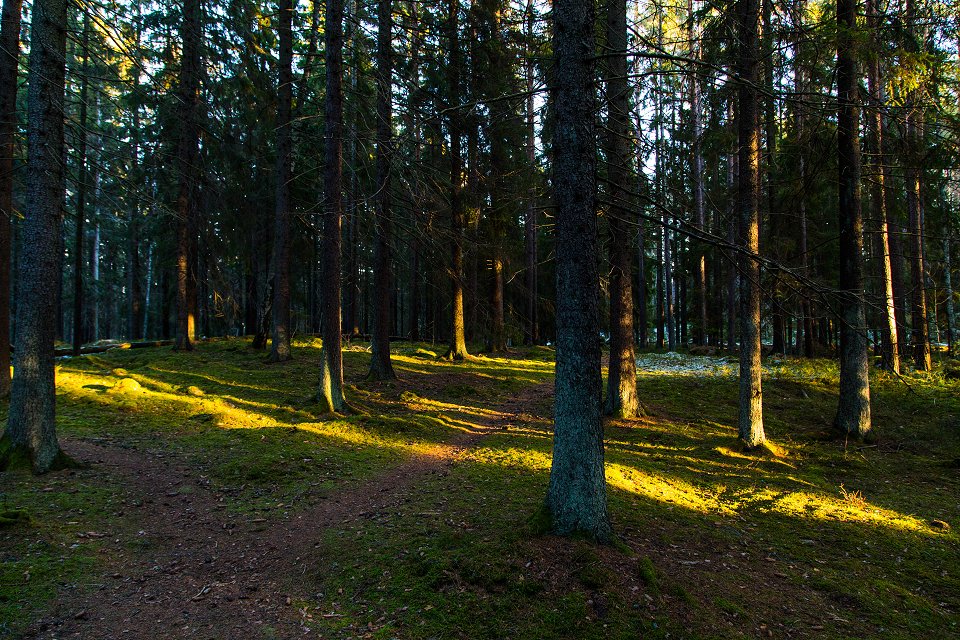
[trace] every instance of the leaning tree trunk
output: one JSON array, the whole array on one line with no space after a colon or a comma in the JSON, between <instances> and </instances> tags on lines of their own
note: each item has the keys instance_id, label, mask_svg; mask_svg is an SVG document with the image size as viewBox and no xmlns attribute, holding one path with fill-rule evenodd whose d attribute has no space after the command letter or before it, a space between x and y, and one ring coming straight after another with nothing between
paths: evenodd
<instances>
[{"instance_id":1,"label":"leaning tree trunk","mask_svg":"<svg viewBox=\"0 0 960 640\"><path fill-rule=\"evenodd\" d=\"M739 148L737 200L741 251L738 258L740 279L740 366L738 432L746 448L753 448L763 445L765 441L762 417L761 358L761 319L760 266L756 257L759 252L759 134L757 82L758 78L758 26L760 14L758 0L739 0L738 10L739 24L739 73L737 123Z\"/></svg>"},{"instance_id":2,"label":"leaning tree trunk","mask_svg":"<svg viewBox=\"0 0 960 640\"><path fill-rule=\"evenodd\" d=\"M632 254L629 240L633 220L629 201L630 133L627 69L627 12L625 0L606 0L606 45L604 71L607 100L606 154L609 203L609 247L611 266L610 289L610 347L608 373L608 387L605 408L605 414L623 418L634 418L638 412L636 355L634 346L632 280Z\"/></svg>"},{"instance_id":3,"label":"leaning tree trunk","mask_svg":"<svg viewBox=\"0 0 960 640\"><path fill-rule=\"evenodd\" d=\"M272 363L291 359L290 311L290 200L292 173L292 146L291 123L293 76L292 70L293 48L292 21L293 9L292 0L278 0L279 70L277 121L277 155L276 164L274 253L274 273L271 352L269 358Z\"/></svg>"},{"instance_id":4,"label":"leaning tree trunk","mask_svg":"<svg viewBox=\"0 0 960 640\"><path fill-rule=\"evenodd\" d=\"M450 0L448 24L448 41L450 49L450 59L448 67L448 78L450 101L450 113L448 121L450 140L450 175L451 185L450 200L451 216L450 220L452 241L450 271L452 304L450 345L444 357L451 360L460 361L469 358L465 342L465 327L463 306L463 234L465 223L464 198L461 182L463 178L462 159L461 121L464 116L459 112L460 102L460 74L462 63L458 30L459 0Z\"/></svg>"},{"instance_id":5,"label":"leaning tree trunk","mask_svg":"<svg viewBox=\"0 0 960 640\"><path fill-rule=\"evenodd\" d=\"M183 46L180 76L180 129L177 157L179 180L177 205L176 258L176 280L177 326L175 348L179 350L192 350L195 338L196 302L193 261L196 251L196 200L195 195L197 164L199 157L199 119L202 27L201 0L183 0L183 15L181 27L181 38Z\"/></svg>"},{"instance_id":6,"label":"leaning tree trunk","mask_svg":"<svg viewBox=\"0 0 960 640\"><path fill-rule=\"evenodd\" d=\"M838 0L837 7L838 40L837 45L838 130L839 208L840 242L839 247L840 369L839 404L833 427L842 434L862 438L871 428L870 405L868 340L863 298L864 293L862 267L863 241L863 225L861 205L861 164L859 142L859 121L856 40L856 0Z\"/></svg>"},{"instance_id":7,"label":"leaning tree trunk","mask_svg":"<svg viewBox=\"0 0 960 640\"><path fill-rule=\"evenodd\" d=\"M22 0L4 0L0 25L0 77L0 398L6 398L10 392L10 302L11 226L13 210L13 163L16 133L18 124L16 105L19 56Z\"/></svg>"},{"instance_id":8,"label":"leaning tree trunk","mask_svg":"<svg viewBox=\"0 0 960 640\"><path fill-rule=\"evenodd\" d=\"M346 406L343 390L343 369L341 339L341 232L343 212L343 96L342 92L343 42L343 0L326 0L325 49L327 75L325 105L326 141L324 174L326 202L324 233L323 306L323 327L319 400L326 411L342 411Z\"/></svg>"},{"instance_id":9,"label":"leaning tree trunk","mask_svg":"<svg viewBox=\"0 0 960 640\"><path fill-rule=\"evenodd\" d=\"M65 54L68 3L64 0L36 0L33 5L31 29L31 49L29 61L27 198L21 229L21 248L19 258L17 331L14 362L16 374L13 379L8 421L0 456L0 469L18 460L28 460L35 473L42 473L66 465L69 461L59 448L55 427L55 354L57 284L61 273L61 256L57 242L65 193L63 162Z\"/></svg>"},{"instance_id":10,"label":"leaning tree trunk","mask_svg":"<svg viewBox=\"0 0 960 640\"><path fill-rule=\"evenodd\" d=\"M374 321L372 337L369 377L375 380L386 380L396 378L390 356L391 298L392 265L391 258L392 212L390 172L391 173L393 153L392 126L392 0L378 0L377 71L376 175L377 179L375 220L376 236L374 251Z\"/></svg>"},{"instance_id":11,"label":"leaning tree trunk","mask_svg":"<svg viewBox=\"0 0 960 640\"><path fill-rule=\"evenodd\" d=\"M598 540L609 540L612 534L607 509L601 416L602 379L600 358L596 202L596 169L594 71L595 66L594 5L592 0L555 0L553 7L554 28L555 86L552 98L555 117L554 140L554 191L556 223L556 385L553 455L546 505L553 532L561 534L582 534Z\"/></svg>"}]
</instances>

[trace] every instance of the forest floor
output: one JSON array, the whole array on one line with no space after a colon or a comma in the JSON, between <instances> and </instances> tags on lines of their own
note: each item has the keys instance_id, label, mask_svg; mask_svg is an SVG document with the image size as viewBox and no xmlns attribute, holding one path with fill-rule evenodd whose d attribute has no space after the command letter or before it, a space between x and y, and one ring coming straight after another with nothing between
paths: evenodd
<instances>
[{"instance_id":1,"label":"forest floor","mask_svg":"<svg viewBox=\"0 0 960 640\"><path fill-rule=\"evenodd\" d=\"M363 382L369 355L360 344L344 353L352 416L319 416L314 398L320 343L299 342L290 363L269 365L241 339L203 343L191 354L165 348L116 351L60 361L58 423L62 446L87 468L35 477L19 472L0 476L0 509L23 516L0 522L0 637L47 638L737 638L960 638L960 383L938 372L895 379L875 371L872 392L877 441L847 444L826 438L836 403L837 366L828 360L767 359L763 404L770 451L745 453L736 441L736 366L725 359L654 353L640 355L639 387L646 414L642 419L606 423L607 480L617 544L606 547L544 535L536 529L550 464L553 352L541 347L460 364L438 361L428 345L395 344L396 383Z\"/></svg>"}]
</instances>

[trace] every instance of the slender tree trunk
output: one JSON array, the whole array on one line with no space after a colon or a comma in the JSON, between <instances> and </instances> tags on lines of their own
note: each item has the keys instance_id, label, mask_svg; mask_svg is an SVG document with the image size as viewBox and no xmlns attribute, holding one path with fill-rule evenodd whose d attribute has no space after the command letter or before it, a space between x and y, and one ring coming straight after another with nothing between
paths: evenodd
<instances>
[{"instance_id":1,"label":"slender tree trunk","mask_svg":"<svg viewBox=\"0 0 960 640\"><path fill-rule=\"evenodd\" d=\"M862 438L871 429L868 338L863 299L864 291L862 269L863 239L863 224L861 206L858 88L856 41L856 0L837 0L838 43L837 82L839 107L838 118L839 216L840 244L839 288L840 326L840 377L839 402L834 427L842 434Z\"/></svg>"},{"instance_id":2,"label":"slender tree trunk","mask_svg":"<svg viewBox=\"0 0 960 640\"><path fill-rule=\"evenodd\" d=\"M176 284L177 314L176 349L192 351L195 338L196 307L195 280L193 258L196 254L196 199L195 195L199 154L199 121L202 27L202 0L183 0L183 15L181 27L182 55L180 75L180 130L177 156L179 172L179 189L177 201Z\"/></svg>"},{"instance_id":3,"label":"slender tree trunk","mask_svg":"<svg viewBox=\"0 0 960 640\"><path fill-rule=\"evenodd\" d=\"M290 310L290 220L291 212L290 199L292 174L292 134L291 125L293 75L292 71L293 51L292 21L294 8L291 0L278 0L279 74L276 130L277 140L274 247L273 255L274 295L272 310L272 335L270 359L273 363L291 359Z\"/></svg>"},{"instance_id":4,"label":"slender tree trunk","mask_svg":"<svg viewBox=\"0 0 960 640\"><path fill-rule=\"evenodd\" d=\"M736 196L738 169L738 148L734 130L731 137L731 146L727 158L727 174L726 178L728 194L727 227L727 241L732 249L737 240L738 221ZM737 352L737 338L736 334L738 275L736 267L737 259L735 255L729 255L726 288L727 332L727 349L730 354ZM737 122L734 114L733 99L728 102L728 118L732 129L736 128Z\"/></svg>"},{"instance_id":5,"label":"slender tree trunk","mask_svg":"<svg viewBox=\"0 0 960 640\"><path fill-rule=\"evenodd\" d=\"M599 275L597 269L596 174L594 68L595 64L594 5L592 0L556 0L553 6L555 71L554 108L554 184L556 208L557 330L555 420L552 464L546 506L554 533L581 534L606 542L612 536L607 508L601 416L602 385L599 332Z\"/></svg>"},{"instance_id":6,"label":"slender tree trunk","mask_svg":"<svg viewBox=\"0 0 960 640\"><path fill-rule=\"evenodd\" d=\"M19 460L27 460L37 474L67 465L70 461L61 453L56 434L55 411L55 372L54 345L56 330L56 284L60 275L61 257L56 240L59 231L65 194L63 154L64 146L64 93L67 5L66 0L35 0L32 11L28 98L28 136L27 195L21 230L22 247L19 258L18 277L18 313L14 365L17 374L13 377L7 427L0 449L0 469Z\"/></svg>"},{"instance_id":7,"label":"slender tree trunk","mask_svg":"<svg viewBox=\"0 0 960 640\"><path fill-rule=\"evenodd\" d=\"M20 40L22 0L4 0L0 22L0 398L6 398L10 392L10 326L11 282L10 275L11 253L11 227L13 211L13 182L15 139L18 123L16 104Z\"/></svg>"},{"instance_id":8,"label":"slender tree trunk","mask_svg":"<svg viewBox=\"0 0 960 640\"><path fill-rule=\"evenodd\" d=\"M84 252L88 171L87 156L88 126L87 122L89 82L89 11L85 9L83 15L81 50L82 59L79 116L79 132L77 136L77 155L79 166L76 195L74 262L73 335L73 356L79 356L85 336L83 317L84 313Z\"/></svg>"},{"instance_id":9,"label":"slender tree trunk","mask_svg":"<svg viewBox=\"0 0 960 640\"><path fill-rule=\"evenodd\" d=\"M693 135L691 154L691 175L695 223L702 232L706 226L706 214L704 190L704 163L702 149L703 129L701 119L700 83L698 76L700 70L696 64L692 64L688 78ZM707 344L708 320L707 297L707 269L706 252L700 242L695 242L694 265L694 305L693 342L697 345ZM689 25L688 30L691 51L690 56L692 60L697 61L700 54L695 23L695 0L688 0Z\"/></svg>"},{"instance_id":10,"label":"slender tree trunk","mask_svg":"<svg viewBox=\"0 0 960 640\"><path fill-rule=\"evenodd\" d=\"M537 192L534 180L536 166L534 97L533 90L535 80L533 59L528 57L526 64L526 86L529 93L526 100L526 123L527 127L526 154L531 183L528 192L528 198L524 221L525 259L525 285L527 293L527 325L526 340L527 344L534 345L539 343L538 291ZM534 35L534 7L533 0L528 0L526 7L526 36L532 39Z\"/></svg>"},{"instance_id":11,"label":"slender tree trunk","mask_svg":"<svg viewBox=\"0 0 960 640\"><path fill-rule=\"evenodd\" d=\"M451 187L450 198L452 243L450 273L452 301L450 346L444 357L456 361L463 360L470 357L465 344L465 329L463 303L463 232L465 224L465 215L462 188L463 175L462 162L462 140L461 121L463 117L459 110L461 97L460 92L462 58L459 39L459 0L449 0L448 35L448 42L450 49L450 60L447 68L450 99L450 114L448 120L450 140L450 173Z\"/></svg>"},{"instance_id":12,"label":"slender tree trunk","mask_svg":"<svg viewBox=\"0 0 960 640\"><path fill-rule=\"evenodd\" d=\"M129 214L126 241L126 286L127 308L127 335L130 340L140 340L143 336L145 307L142 301L143 295L140 253L140 192L143 187L139 169L140 137L140 118L139 105L134 105L132 115L130 174L134 186ZM139 99L139 89L140 69L136 67L131 71L132 81L132 95ZM140 32L138 27L135 45L139 51L140 41Z\"/></svg>"},{"instance_id":13,"label":"slender tree trunk","mask_svg":"<svg viewBox=\"0 0 960 640\"><path fill-rule=\"evenodd\" d=\"M610 292L610 348L608 372L608 385L605 414L623 418L634 418L638 412L636 355L634 345L632 283L632 255L629 241L633 220L629 191L625 186L629 184L630 156L629 88L627 77L627 12L625 0L606 0L606 48L603 69L607 100L606 154L609 203L609 248L611 267Z\"/></svg>"},{"instance_id":14,"label":"slender tree trunk","mask_svg":"<svg viewBox=\"0 0 960 640\"><path fill-rule=\"evenodd\" d=\"M873 215L879 226L879 244L883 293L882 358L884 368L899 375L900 370L898 329L895 309L890 239L888 219L887 190L888 178L884 151L885 125L882 111L883 103L883 93L880 84L880 71L879 60L874 57L868 62L868 89L872 102L869 122L874 160L874 178L872 199ZM879 37L879 20L877 14L876 0L867 0L866 5L868 29Z\"/></svg>"},{"instance_id":15,"label":"slender tree trunk","mask_svg":"<svg viewBox=\"0 0 960 640\"><path fill-rule=\"evenodd\" d=\"M740 437L746 447L753 448L763 445L765 440L762 416L761 359L761 319L760 264L752 255L759 253L759 202L760 198L758 96L758 30L760 15L758 0L738 0L739 28L739 73L737 121L739 152L738 197L740 243L744 251L738 257L740 278L740 379L738 428Z\"/></svg>"},{"instance_id":16,"label":"slender tree trunk","mask_svg":"<svg viewBox=\"0 0 960 640\"><path fill-rule=\"evenodd\" d=\"M323 314L323 333L319 400L326 411L342 411L346 405L343 390L343 370L341 340L341 231L343 212L343 111L342 77L343 59L343 25L344 9L343 0L326 0L325 28L326 86L325 106L326 140L324 177L326 200L324 235Z\"/></svg>"},{"instance_id":17,"label":"slender tree trunk","mask_svg":"<svg viewBox=\"0 0 960 640\"><path fill-rule=\"evenodd\" d=\"M943 238L944 276L945 301L947 325L947 339L948 355L952 357L956 355L954 348L955 333L957 328L956 322L954 302L954 294L952 282L951 238L952 234L949 228Z\"/></svg>"},{"instance_id":18,"label":"slender tree trunk","mask_svg":"<svg viewBox=\"0 0 960 640\"><path fill-rule=\"evenodd\" d=\"M392 0L378 0L377 66L377 119L376 130L377 139L376 154L377 188L375 220L376 234L374 253L374 299L375 313L372 339L369 378L376 380L387 380L396 378L390 358L391 296L392 267L391 258L392 223L391 178L393 151L392 128L392 73L393 63L392 40Z\"/></svg>"}]
</instances>

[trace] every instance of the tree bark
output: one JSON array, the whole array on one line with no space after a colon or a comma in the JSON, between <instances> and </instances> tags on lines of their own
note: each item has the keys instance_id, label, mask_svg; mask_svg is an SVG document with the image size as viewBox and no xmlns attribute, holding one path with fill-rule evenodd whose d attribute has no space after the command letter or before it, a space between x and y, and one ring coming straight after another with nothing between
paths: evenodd
<instances>
[{"instance_id":1,"label":"tree bark","mask_svg":"<svg viewBox=\"0 0 960 640\"><path fill-rule=\"evenodd\" d=\"M15 140L18 124L16 105L22 12L22 0L4 0L0 17L0 85L0 398L6 398L10 392L10 324L11 284L10 275L11 253L11 225L13 213L13 183Z\"/></svg>"},{"instance_id":2,"label":"tree bark","mask_svg":"<svg viewBox=\"0 0 960 640\"><path fill-rule=\"evenodd\" d=\"M526 144L527 168L531 175L531 181L528 191L528 199L524 219L525 265L525 286L527 294L527 319L526 344L533 345L540 343L538 309L538 253L537 190L534 181L536 164L535 145L535 121L533 88L535 80L533 58L529 57L526 63L526 86L529 93L526 100L526 117L527 135ZM526 34L528 38L534 38L534 5L532 0L528 0L526 7Z\"/></svg>"},{"instance_id":3,"label":"tree bark","mask_svg":"<svg viewBox=\"0 0 960 640\"><path fill-rule=\"evenodd\" d=\"M374 323L372 337L369 377L374 380L387 380L396 378L391 362L390 353L392 259L391 255L392 227L391 175L393 154L392 123L392 75L393 63L392 40L392 0L378 0L377 66L376 178L377 182L375 210L376 235L374 251Z\"/></svg>"},{"instance_id":4,"label":"tree bark","mask_svg":"<svg viewBox=\"0 0 960 640\"><path fill-rule=\"evenodd\" d=\"M89 71L89 12L85 9L83 15L81 46L82 63L79 113L79 129L76 152L79 164L76 198L74 260L73 315L73 355L79 355L85 337L84 322L84 256L86 209L88 177L87 150L88 134L87 115L88 111Z\"/></svg>"},{"instance_id":5,"label":"tree bark","mask_svg":"<svg viewBox=\"0 0 960 640\"><path fill-rule=\"evenodd\" d=\"M66 0L36 0L32 11L28 98L28 151L26 207L21 225L22 241L18 270L18 313L14 365L17 374L13 377L8 421L0 456L0 468L24 459L29 460L34 472L43 473L69 463L60 450L56 434L54 345L56 330L57 283L60 276L61 258L57 242L65 193L63 162L64 138L64 94L67 5Z\"/></svg>"},{"instance_id":6,"label":"tree bark","mask_svg":"<svg viewBox=\"0 0 960 640\"><path fill-rule=\"evenodd\" d=\"M868 340L863 298L864 289L862 272L863 226L861 203L861 163L859 143L859 115L858 100L856 0L837 0L837 21L838 31L837 56L838 120L839 217L840 242L839 247L840 371L839 404L833 427L842 434L862 439L871 429Z\"/></svg>"},{"instance_id":7,"label":"tree bark","mask_svg":"<svg viewBox=\"0 0 960 640\"><path fill-rule=\"evenodd\" d=\"M460 92L462 58L459 39L459 0L449 0L448 33L448 42L450 57L447 80L450 99L448 126L450 138L450 207L451 211L450 224L452 240L450 271L452 307L450 345L443 358L458 361L470 358L466 348L463 295L463 232L465 224L465 215L462 188L463 175L462 162L462 139L461 123L463 116L459 111L461 97Z\"/></svg>"},{"instance_id":8,"label":"tree bark","mask_svg":"<svg viewBox=\"0 0 960 640\"><path fill-rule=\"evenodd\" d=\"M747 448L757 448L765 443L762 415L761 358L761 320L760 265L754 257L759 251L759 203L760 195L759 162L758 79L758 30L760 15L758 0L738 0L739 34L738 68L740 80L737 90L738 95L737 124L739 149L737 206L739 215L740 244L743 250L738 257L740 278L740 368L738 429L740 438Z\"/></svg>"},{"instance_id":9,"label":"tree bark","mask_svg":"<svg viewBox=\"0 0 960 640\"><path fill-rule=\"evenodd\" d=\"M605 542L613 536L607 510L601 415L602 376L600 358L596 202L596 167L594 71L595 67L594 0L556 0L553 6L554 31L555 85L553 95L555 119L554 142L554 194L556 206L557 335L553 456L546 505L553 532L563 535L580 534Z\"/></svg>"},{"instance_id":10,"label":"tree bark","mask_svg":"<svg viewBox=\"0 0 960 640\"><path fill-rule=\"evenodd\" d=\"M883 294L882 353L882 361L885 368L896 374L900 374L899 339L894 300L893 276L888 218L887 190L888 178L884 151L885 125L882 111L883 103L883 93L880 83L880 67L878 58L873 57L868 64L868 89L872 103L869 122L874 160L874 177L872 199L873 214L879 226L879 243ZM877 14L876 0L867 0L866 5L868 29L875 34L879 33L879 20Z\"/></svg>"},{"instance_id":11,"label":"tree bark","mask_svg":"<svg viewBox=\"0 0 960 640\"><path fill-rule=\"evenodd\" d=\"M603 69L607 100L607 122L605 144L609 199L609 250L611 266L610 287L610 347L608 371L608 384L605 413L619 418L635 418L638 412L636 357L634 343L632 286L632 254L629 240L631 227L635 221L632 216L628 190L630 167L630 132L627 69L627 12L625 0L606 0L606 48Z\"/></svg>"},{"instance_id":12,"label":"tree bark","mask_svg":"<svg viewBox=\"0 0 960 640\"><path fill-rule=\"evenodd\" d=\"M196 252L196 199L195 195L199 154L199 122L202 27L202 15L201 0L183 0L183 16L181 26L182 55L179 84L180 104L180 129L177 157L179 180L177 205L176 260L176 293L177 309L176 350L192 350L195 337L196 312L195 275L192 262Z\"/></svg>"},{"instance_id":13,"label":"tree bark","mask_svg":"<svg viewBox=\"0 0 960 640\"><path fill-rule=\"evenodd\" d=\"M346 406L343 390L343 370L341 340L341 234L343 211L343 106L342 80L343 60L343 25L344 9L343 0L326 0L325 34L326 80L325 114L326 140L324 177L326 200L324 235L323 312L323 330L319 400L326 411L343 411Z\"/></svg>"},{"instance_id":14,"label":"tree bark","mask_svg":"<svg viewBox=\"0 0 960 640\"><path fill-rule=\"evenodd\" d=\"M704 185L704 164L702 148L703 129L700 114L701 104L700 97L699 66L692 63L688 77L691 116L693 133L691 153L691 179L692 183L695 224L700 231L705 230L706 220ZM706 251L700 242L694 242L694 303L693 342L697 345L705 345L707 341L708 324ZM700 50L696 40L697 36L695 25L694 0L688 0L688 12L689 16L688 35L690 42L690 57L695 62L699 60Z\"/></svg>"},{"instance_id":15,"label":"tree bark","mask_svg":"<svg viewBox=\"0 0 960 640\"><path fill-rule=\"evenodd\" d=\"M274 247L273 256L274 293L272 309L272 336L269 360L274 363L291 359L290 312L290 220L291 212L290 199L292 174L292 141L291 120L293 89L293 42L292 25L294 8L291 0L278 0L279 72L276 130L277 140Z\"/></svg>"}]
</instances>

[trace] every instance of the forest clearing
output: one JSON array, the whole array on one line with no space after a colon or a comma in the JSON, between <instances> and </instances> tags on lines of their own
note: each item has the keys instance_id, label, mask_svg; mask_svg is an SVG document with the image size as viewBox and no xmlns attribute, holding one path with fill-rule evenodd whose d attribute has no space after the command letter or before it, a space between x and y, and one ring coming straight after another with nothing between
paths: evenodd
<instances>
[{"instance_id":1,"label":"forest clearing","mask_svg":"<svg viewBox=\"0 0 960 640\"><path fill-rule=\"evenodd\" d=\"M605 429L610 511L618 537L612 547L544 534L538 519L550 465L553 351L539 346L457 365L439 360L429 344L394 345L395 382L364 382L368 344L354 344L343 352L353 414L333 417L321 413L303 382L317 369L318 341L294 342L294 360L267 366L245 339L206 342L187 355L164 348L114 351L58 361L58 427L65 450L88 467L50 473L39 480L26 472L3 475L3 515L20 509L24 519L1 528L0 634L27 638L727 638L958 637L960 619L960 381L936 373L899 379L878 371L872 379L877 442L847 444L827 438L836 397L836 362L788 358L765 373L769 451L744 453L736 438L736 378L727 359L643 352L638 382L646 415L634 421L609 420ZM703 373L704 360L714 361L717 373Z\"/></svg>"}]
</instances>

